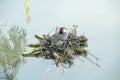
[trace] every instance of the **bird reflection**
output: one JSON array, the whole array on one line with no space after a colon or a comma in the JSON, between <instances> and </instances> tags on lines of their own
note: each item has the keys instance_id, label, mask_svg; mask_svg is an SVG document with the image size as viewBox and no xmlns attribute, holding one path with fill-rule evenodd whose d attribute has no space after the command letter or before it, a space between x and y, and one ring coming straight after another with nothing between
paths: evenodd
<instances>
[{"instance_id":1,"label":"bird reflection","mask_svg":"<svg viewBox=\"0 0 120 80\"><path fill-rule=\"evenodd\" d=\"M0 30L0 80L16 80L16 76L19 70L20 66L20 65L24 63L24 59L22 58L21 53L24 51L26 43L26 31L24 29L17 26L11 26L8 31L4 30L3 31L1 27Z\"/></svg>"}]
</instances>

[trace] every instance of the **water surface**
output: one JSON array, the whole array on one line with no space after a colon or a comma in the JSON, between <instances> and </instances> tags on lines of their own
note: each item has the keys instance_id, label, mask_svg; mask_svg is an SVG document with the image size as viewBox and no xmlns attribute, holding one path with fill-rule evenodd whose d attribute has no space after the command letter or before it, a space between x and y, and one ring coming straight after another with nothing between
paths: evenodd
<instances>
[{"instance_id":1,"label":"water surface","mask_svg":"<svg viewBox=\"0 0 120 80\"><path fill-rule=\"evenodd\" d=\"M88 38L88 48L92 54L96 56L101 60L97 63L101 65L101 68L99 68L94 65L87 60L83 58L80 58L86 62L84 63L77 59L74 61L74 65L69 69L64 69L60 67L58 69L54 64L53 66L53 62L54 61L37 58L24 58L26 62L25 64L17 63L19 66L14 74L14 79L19 80L56 80L54 79L63 80L119 80L120 78L120 71L119 66L120 68L119 60L120 54L120 47L119 42L120 38L119 33L120 35L120 12L120 8L119 1L115 0L84 0L86 1L80 0L62 0L54 1L56 0L50 1L37 0L31 2L31 18L32 20L30 26L26 25L25 20L26 14L25 16L24 7L24 1L13 0L12 2L8 0L1 0L0 3L0 20L4 19L3 23L2 24L7 26L0 26L0 28L4 28L3 31L5 32L9 29L8 27L12 25L18 25L21 29L21 27L25 29L27 33L26 40L27 38L27 44L36 42L38 41L34 38L34 34L46 34L53 28L57 26L64 26L68 28L72 27L73 23L78 25L78 35L85 33ZM3 56L0 60L4 60ZM3 62L0 62L0 65L2 65ZM5 51L9 52L9 49ZM0 73L4 73L1 70ZM1 49L3 50L3 46ZM0 78L0 80L2 80L2 78Z\"/></svg>"}]
</instances>

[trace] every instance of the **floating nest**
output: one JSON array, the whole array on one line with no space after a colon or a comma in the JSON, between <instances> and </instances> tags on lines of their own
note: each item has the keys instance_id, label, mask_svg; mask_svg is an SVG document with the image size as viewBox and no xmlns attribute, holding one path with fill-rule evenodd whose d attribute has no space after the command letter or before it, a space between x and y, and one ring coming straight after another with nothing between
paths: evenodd
<instances>
[{"instance_id":1,"label":"floating nest","mask_svg":"<svg viewBox=\"0 0 120 80\"><path fill-rule=\"evenodd\" d=\"M28 47L34 48L32 50L24 52L23 55L25 57L30 57L30 56L43 58L45 59L49 59L53 60L57 67L60 65L64 66L65 68L70 67L72 66L74 62L73 62L75 58L80 56L84 57L97 66L100 67L99 65L87 57L89 55L94 56L92 57L96 58L97 61L98 59L98 58L91 54L86 50L86 47L88 47L87 41L88 41L87 37L84 34L79 36L76 36L76 33L73 34L72 30L70 33L69 31L69 34L67 38L67 40L60 42L59 45L56 45L56 44L52 38L50 37L52 36L46 35L42 35L44 36L39 35L35 35L35 39L36 38L38 39L38 43L29 44Z\"/></svg>"}]
</instances>

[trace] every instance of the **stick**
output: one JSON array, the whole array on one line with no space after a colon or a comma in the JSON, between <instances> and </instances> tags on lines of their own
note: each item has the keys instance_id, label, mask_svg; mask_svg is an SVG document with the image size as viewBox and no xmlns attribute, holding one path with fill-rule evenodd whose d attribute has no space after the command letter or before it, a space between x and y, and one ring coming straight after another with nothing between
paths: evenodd
<instances>
[{"instance_id":1,"label":"stick","mask_svg":"<svg viewBox=\"0 0 120 80\"><path fill-rule=\"evenodd\" d=\"M46 35L50 36L49 35L54 29L54 28Z\"/></svg>"},{"instance_id":2,"label":"stick","mask_svg":"<svg viewBox=\"0 0 120 80\"><path fill-rule=\"evenodd\" d=\"M94 57L95 58L97 59L95 60L99 60L99 58L98 58L92 54L88 52L88 54Z\"/></svg>"},{"instance_id":3,"label":"stick","mask_svg":"<svg viewBox=\"0 0 120 80\"><path fill-rule=\"evenodd\" d=\"M100 68L100 64L99 66L98 64L94 62L90 59L86 57L86 59L90 61L90 62L94 64L98 67Z\"/></svg>"},{"instance_id":4,"label":"stick","mask_svg":"<svg viewBox=\"0 0 120 80\"><path fill-rule=\"evenodd\" d=\"M80 61L84 63L83 59L82 61L81 58L79 56L77 56Z\"/></svg>"}]
</instances>

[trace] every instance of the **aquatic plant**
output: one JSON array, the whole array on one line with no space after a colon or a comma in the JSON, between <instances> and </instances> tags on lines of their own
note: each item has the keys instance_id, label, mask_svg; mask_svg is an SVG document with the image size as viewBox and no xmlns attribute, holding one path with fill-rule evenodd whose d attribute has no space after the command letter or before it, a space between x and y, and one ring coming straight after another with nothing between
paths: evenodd
<instances>
[{"instance_id":1,"label":"aquatic plant","mask_svg":"<svg viewBox=\"0 0 120 80\"><path fill-rule=\"evenodd\" d=\"M25 50L26 40L26 31L24 29L17 26L11 26L9 30L7 31L4 30L4 32L3 31L0 27L0 79L2 79L2 78L6 80L15 80L15 77L18 71L21 64L22 63L24 62L23 57L22 59L21 53ZM5 31L7 33L4 33Z\"/></svg>"},{"instance_id":2,"label":"aquatic plant","mask_svg":"<svg viewBox=\"0 0 120 80\"><path fill-rule=\"evenodd\" d=\"M31 10L30 5L30 0L25 0L24 3L24 7L26 14L26 23L29 24L30 24L31 20L30 11Z\"/></svg>"}]
</instances>

